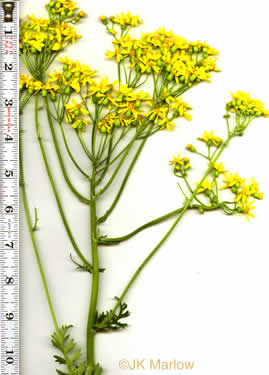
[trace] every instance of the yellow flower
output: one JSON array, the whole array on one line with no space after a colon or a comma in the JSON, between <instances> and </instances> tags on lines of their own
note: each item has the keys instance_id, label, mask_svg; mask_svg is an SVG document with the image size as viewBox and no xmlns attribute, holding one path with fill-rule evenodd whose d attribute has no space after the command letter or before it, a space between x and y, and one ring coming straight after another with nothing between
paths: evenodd
<instances>
[{"instance_id":1,"label":"yellow flower","mask_svg":"<svg viewBox=\"0 0 269 375\"><path fill-rule=\"evenodd\" d=\"M198 139L205 142L209 144L213 144L212 143L217 146L219 146L222 142L223 141L220 137L214 136L214 134L212 130L210 133L207 133L206 130L203 134L203 137L198 137Z\"/></svg>"},{"instance_id":2,"label":"yellow flower","mask_svg":"<svg viewBox=\"0 0 269 375\"><path fill-rule=\"evenodd\" d=\"M116 14L116 16L112 16L111 18L112 22L117 23L121 25L137 26L138 24L143 22L144 21L140 20L138 15L134 16L132 16L130 12L127 12L125 15L122 11L120 15Z\"/></svg>"},{"instance_id":3,"label":"yellow flower","mask_svg":"<svg viewBox=\"0 0 269 375\"><path fill-rule=\"evenodd\" d=\"M241 91L237 91L236 94L232 93L232 99L234 99L227 103L227 108L230 112L242 114L248 116L261 117L261 116L265 117L269 117L269 111L267 111L264 107L263 103L261 101L254 99L251 98L249 94Z\"/></svg>"},{"instance_id":4,"label":"yellow flower","mask_svg":"<svg viewBox=\"0 0 269 375\"><path fill-rule=\"evenodd\" d=\"M242 179L238 174L238 173L233 174L233 173L228 174L224 173L225 178L224 183L224 184L221 188L221 190L228 188L231 188L235 186L237 188L239 188L241 184L246 180L244 179Z\"/></svg>"},{"instance_id":5,"label":"yellow flower","mask_svg":"<svg viewBox=\"0 0 269 375\"><path fill-rule=\"evenodd\" d=\"M263 199L263 193L261 193L258 187L258 183L256 182L254 178L251 178L251 183L248 185L244 183L242 183L242 185L238 190L236 193L236 196L235 201L237 202L241 201L244 202L248 199L247 198L251 196L257 199Z\"/></svg>"},{"instance_id":6,"label":"yellow flower","mask_svg":"<svg viewBox=\"0 0 269 375\"><path fill-rule=\"evenodd\" d=\"M190 168L189 159L190 158L184 157L180 157L179 153L177 156L173 156L173 160L169 162L177 171L181 169L183 166L184 170L185 170Z\"/></svg>"},{"instance_id":7,"label":"yellow flower","mask_svg":"<svg viewBox=\"0 0 269 375\"><path fill-rule=\"evenodd\" d=\"M207 179L205 179L199 188L197 192L198 193L204 192L207 191L211 191L213 188L215 183L213 182L215 181L209 182L209 180ZM197 187L200 184L196 182Z\"/></svg>"},{"instance_id":8,"label":"yellow flower","mask_svg":"<svg viewBox=\"0 0 269 375\"><path fill-rule=\"evenodd\" d=\"M189 113L186 112L187 110L193 108L191 107L190 107L188 103L184 102L181 97L180 97L176 99L175 104L174 102L171 106L171 108L175 110L175 112L178 116L182 116L189 121L193 118L192 117Z\"/></svg>"},{"instance_id":9,"label":"yellow flower","mask_svg":"<svg viewBox=\"0 0 269 375\"><path fill-rule=\"evenodd\" d=\"M152 121L153 121L153 119L155 124L159 119L164 119L166 116L168 109L165 107L156 107L158 108L154 108L146 114L146 117L149 117L149 120Z\"/></svg>"},{"instance_id":10,"label":"yellow flower","mask_svg":"<svg viewBox=\"0 0 269 375\"><path fill-rule=\"evenodd\" d=\"M225 169L223 163L215 163L213 167L215 171L216 171L220 174L221 174L225 172Z\"/></svg>"},{"instance_id":11,"label":"yellow flower","mask_svg":"<svg viewBox=\"0 0 269 375\"><path fill-rule=\"evenodd\" d=\"M80 114L87 115L89 112L84 108L82 103L77 103L75 99L73 99L72 102L74 104L66 104L65 107L66 109L65 114L65 118L67 123L72 123L74 119L80 115Z\"/></svg>"},{"instance_id":12,"label":"yellow flower","mask_svg":"<svg viewBox=\"0 0 269 375\"><path fill-rule=\"evenodd\" d=\"M82 118L77 118L75 122L72 125L73 128L76 128L84 130L85 126L87 126L89 121L90 120L86 120Z\"/></svg>"},{"instance_id":13,"label":"yellow flower","mask_svg":"<svg viewBox=\"0 0 269 375\"><path fill-rule=\"evenodd\" d=\"M165 117L159 121L158 126L159 126L161 130L162 129L167 128L165 129L170 130L174 128L175 127L175 123L172 123L168 117Z\"/></svg>"},{"instance_id":14,"label":"yellow flower","mask_svg":"<svg viewBox=\"0 0 269 375\"><path fill-rule=\"evenodd\" d=\"M255 218L254 214L250 211L256 208L252 205L254 202L254 200L250 201L248 199L241 203L240 202L239 211L240 213L245 214L248 221L249 221L250 217Z\"/></svg>"}]
</instances>

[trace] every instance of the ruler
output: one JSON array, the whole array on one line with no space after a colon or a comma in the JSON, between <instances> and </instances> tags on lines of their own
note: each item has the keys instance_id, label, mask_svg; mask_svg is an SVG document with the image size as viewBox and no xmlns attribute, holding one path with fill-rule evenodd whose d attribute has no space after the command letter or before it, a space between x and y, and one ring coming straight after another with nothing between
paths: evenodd
<instances>
[{"instance_id":1,"label":"ruler","mask_svg":"<svg viewBox=\"0 0 269 375\"><path fill-rule=\"evenodd\" d=\"M0 1L0 349L0 375L19 375L19 88L19 47L18 43L19 35L19 5L17 1Z\"/></svg>"}]
</instances>

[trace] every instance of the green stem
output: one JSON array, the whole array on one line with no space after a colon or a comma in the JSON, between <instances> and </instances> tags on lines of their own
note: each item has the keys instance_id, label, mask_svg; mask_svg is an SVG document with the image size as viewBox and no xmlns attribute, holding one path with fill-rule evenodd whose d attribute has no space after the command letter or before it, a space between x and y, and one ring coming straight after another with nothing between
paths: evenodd
<instances>
[{"instance_id":1,"label":"green stem","mask_svg":"<svg viewBox=\"0 0 269 375\"><path fill-rule=\"evenodd\" d=\"M61 168L64 178L67 184L70 189L74 194L81 202L88 204L90 203L89 199L88 199L80 194L74 187L71 182L67 174L63 160L61 154L57 140L56 135L54 128L49 106L47 97L44 97L44 101L45 103L48 121L51 132L54 145L56 152Z\"/></svg>"},{"instance_id":2,"label":"green stem","mask_svg":"<svg viewBox=\"0 0 269 375\"><path fill-rule=\"evenodd\" d=\"M116 176L120 169L128 154L133 144L136 140L136 136L134 136L132 140L129 144L129 145L126 150L123 156L120 161L111 177L105 186L101 189L99 191L96 196L98 196L97 197L101 195L109 188Z\"/></svg>"},{"instance_id":3,"label":"green stem","mask_svg":"<svg viewBox=\"0 0 269 375\"><path fill-rule=\"evenodd\" d=\"M22 149L22 140L20 135L19 155L20 173L20 185L22 193L24 209L25 211L27 224L31 239L38 267L41 277L46 297L51 315L58 337L61 337L55 313L52 304L47 284L45 275L42 266L38 249L35 237L31 219L29 209L27 194L25 189L24 174L23 160ZM21 134L21 129L20 132Z\"/></svg>"},{"instance_id":4,"label":"green stem","mask_svg":"<svg viewBox=\"0 0 269 375\"><path fill-rule=\"evenodd\" d=\"M94 355L94 341L95 333L94 326L96 315L97 301L98 297L99 281L99 263L98 259L97 238L96 206L95 186L96 170L96 166L93 162L93 169L91 178L90 182L91 188L91 203L90 207L91 225L91 242L92 262L93 266L92 273L92 285L90 303L89 311L88 315L87 332L87 360L88 366L94 366L95 362Z\"/></svg>"},{"instance_id":5,"label":"green stem","mask_svg":"<svg viewBox=\"0 0 269 375\"><path fill-rule=\"evenodd\" d=\"M148 228L158 224L181 212L183 208L183 207L180 208L170 212L169 213L150 221L144 224L128 234L121 237L113 238L101 238L98 242L98 244L107 246L114 245L115 245L131 238L142 231Z\"/></svg>"},{"instance_id":6,"label":"green stem","mask_svg":"<svg viewBox=\"0 0 269 375\"><path fill-rule=\"evenodd\" d=\"M68 154L71 160L80 173L86 177L87 178L89 178L89 175L82 170L82 169L76 161L71 151L67 142L63 127L63 126L61 122L59 122L60 127L64 143Z\"/></svg>"},{"instance_id":7,"label":"green stem","mask_svg":"<svg viewBox=\"0 0 269 375\"><path fill-rule=\"evenodd\" d=\"M208 175L212 170L214 164L220 156L232 137L233 137L233 134L230 134L227 139L223 144L218 153L212 161L212 165L208 168L203 177L190 197L185 204L184 208L181 211L179 215L175 221L165 235L161 240L154 248L141 264L136 271L132 277L123 291L114 308L111 313L107 315L106 319L104 319L103 323L104 325L114 315L128 291L141 272L148 263L157 252L173 231L187 210L190 206L192 201L200 187Z\"/></svg>"},{"instance_id":8,"label":"green stem","mask_svg":"<svg viewBox=\"0 0 269 375\"><path fill-rule=\"evenodd\" d=\"M120 198L131 172L143 148L147 139L147 138L148 137L144 138L139 147L131 163L123 180L119 190L116 196L111 205L104 215L98 219L98 223L104 222L114 209L118 202Z\"/></svg>"},{"instance_id":9,"label":"green stem","mask_svg":"<svg viewBox=\"0 0 269 375\"><path fill-rule=\"evenodd\" d=\"M84 264L91 270L92 267L85 257L83 255L77 245L70 228L66 218L60 198L53 178L47 158L46 153L40 133L38 118L38 96L35 96L35 120L36 132L43 159L48 176L52 187L53 191L57 204L62 220L68 236L72 244L75 251Z\"/></svg>"}]
</instances>

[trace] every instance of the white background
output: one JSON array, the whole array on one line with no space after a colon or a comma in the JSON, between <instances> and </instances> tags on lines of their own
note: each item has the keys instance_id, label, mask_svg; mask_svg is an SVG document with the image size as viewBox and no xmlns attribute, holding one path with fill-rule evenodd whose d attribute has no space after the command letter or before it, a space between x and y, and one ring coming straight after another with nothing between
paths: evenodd
<instances>
[{"instance_id":1,"label":"white background","mask_svg":"<svg viewBox=\"0 0 269 375\"><path fill-rule=\"evenodd\" d=\"M245 177L255 177L265 195L263 201L257 201L256 218L249 223L244 217L227 217L219 212L201 216L190 211L163 247L139 278L126 299L132 315L129 319L130 327L119 333L99 335L97 339L97 357L108 374L129 373L118 368L119 359L154 359L186 361L195 361L194 375L237 375L268 374L269 326L268 220L269 196L268 157L269 120L262 119L254 122L243 138L236 138L221 159L227 168ZM79 59L112 79L116 78L116 65L104 57L106 50L111 48L111 38L97 19L100 14L110 15L123 11L137 12L144 21L140 31L152 31L161 25L188 39L206 41L221 52L219 62L222 72L214 75L211 84L201 84L183 97L192 105L193 122L180 121L174 132L162 132L149 141L136 166L119 205L102 229L111 235L122 235L148 221L178 207L182 199L168 163L174 153L182 153L185 145L193 142L205 130L214 130L217 135L225 137L224 106L232 91L243 90L262 100L269 109L268 42L268 22L269 2L260 0L230 0L218 2L212 0L148 2L144 0L128 1L121 0L113 1L104 0L92 1L81 0L79 4L89 15L77 29L85 36L68 51L68 55ZM27 166L25 179L32 210L37 206L40 220L37 238L59 324L74 324L73 335L85 348L85 331L90 290L90 278L87 274L76 272L69 258L71 245L64 231L44 168L35 136L32 107L28 107L23 120L25 161ZM21 206L21 367L23 375L44 375L55 374L55 365L52 358L54 352L49 340L53 327ZM145 232L118 247L100 248L101 263L107 270L101 277L100 308L105 309L112 307L112 297L120 294L131 274L171 225L173 220ZM89 256L89 214L86 207L77 203L64 183L44 120L42 126L44 139L63 199L66 213L80 245ZM46 17L42 1L23 0L23 13ZM68 163L68 172L79 190L88 193L84 182ZM105 210L117 188L117 182L101 205L100 212ZM76 151L77 141L70 128L67 137ZM87 168L87 161L81 157L82 164ZM193 167L200 165L194 157ZM181 371L167 371L174 374Z\"/></svg>"}]
</instances>

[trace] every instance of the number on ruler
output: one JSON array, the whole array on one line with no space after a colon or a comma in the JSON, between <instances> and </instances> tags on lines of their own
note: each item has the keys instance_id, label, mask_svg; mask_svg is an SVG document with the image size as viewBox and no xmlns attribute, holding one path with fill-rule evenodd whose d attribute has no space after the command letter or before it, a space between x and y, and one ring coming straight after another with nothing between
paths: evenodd
<instances>
[{"instance_id":1,"label":"number on ruler","mask_svg":"<svg viewBox=\"0 0 269 375\"><path fill-rule=\"evenodd\" d=\"M6 206L5 208L5 212L8 214L13 213L13 211L14 211L12 206Z\"/></svg>"},{"instance_id":2,"label":"number on ruler","mask_svg":"<svg viewBox=\"0 0 269 375\"><path fill-rule=\"evenodd\" d=\"M7 178L12 177L13 177L13 171L11 170L5 170L5 175Z\"/></svg>"},{"instance_id":3,"label":"number on ruler","mask_svg":"<svg viewBox=\"0 0 269 375\"><path fill-rule=\"evenodd\" d=\"M11 63L9 64L5 63L5 71L12 71L13 69L13 64Z\"/></svg>"},{"instance_id":4,"label":"number on ruler","mask_svg":"<svg viewBox=\"0 0 269 375\"><path fill-rule=\"evenodd\" d=\"M8 133L5 138L5 141L12 141L13 139Z\"/></svg>"},{"instance_id":5,"label":"number on ruler","mask_svg":"<svg viewBox=\"0 0 269 375\"><path fill-rule=\"evenodd\" d=\"M10 248L13 249L14 247L14 242L11 241L10 243L6 243L5 246Z\"/></svg>"},{"instance_id":6,"label":"number on ruler","mask_svg":"<svg viewBox=\"0 0 269 375\"><path fill-rule=\"evenodd\" d=\"M13 100L11 99L5 99L5 106L8 107L12 106L13 104Z\"/></svg>"},{"instance_id":7,"label":"number on ruler","mask_svg":"<svg viewBox=\"0 0 269 375\"><path fill-rule=\"evenodd\" d=\"M12 285L14 282L14 278L12 277L6 277L5 281L6 285Z\"/></svg>"}]
</instances>

